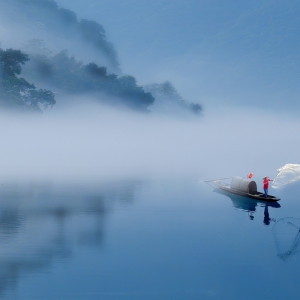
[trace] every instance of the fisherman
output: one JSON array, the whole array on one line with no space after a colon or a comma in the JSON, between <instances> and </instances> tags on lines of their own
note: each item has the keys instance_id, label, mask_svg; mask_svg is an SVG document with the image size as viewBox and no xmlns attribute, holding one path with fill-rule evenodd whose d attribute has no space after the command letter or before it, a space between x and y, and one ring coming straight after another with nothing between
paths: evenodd
<instances>
[{"instance_id":1,"label":"fisherman","mask_svg":"<svg viewBox=\"0 0 300 300\"><path fill-rule=\"evenodd\" d=\"M268 190L269 182L272 181L268 176L265 176L263 179L264 196L266 199L268 196Z\"/></svg>"}]
</instances>

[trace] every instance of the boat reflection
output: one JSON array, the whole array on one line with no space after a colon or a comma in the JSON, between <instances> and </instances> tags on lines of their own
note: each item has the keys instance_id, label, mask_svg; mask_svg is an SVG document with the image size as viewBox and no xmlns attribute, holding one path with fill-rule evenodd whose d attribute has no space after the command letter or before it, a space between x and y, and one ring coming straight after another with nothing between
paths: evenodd
<instances>
[{"instance_id":1,"label":"boat reflection","mask_svg":"<svg viewBox=\"0 0 300 300\"><path fill-rule=\"evenodd\" d=\"M275 208L279 208L281 207L279 203L277 202L267 202L249 198L238 196L219 189L214 189L214 192L224 195L231 199L232 202L234 207L240 210L247 212L250 220L254 220L254 213L255 213L258 206L260 207L264 207L264 216L263 223L268 226L273 219L271 219L269 213L268 208L271 207Z\"/></svg>"},{"instance_id":2,"label":"boat reflection","mask_svg":"<svg viewBox=\"0 0 300 300\"><path fill-rule=\"evenodd\" d=\"M230 198L232 202L234 207L240 210L247 212L250 220L254 220L254 214L257 210L257 207L264 207L264 214L263 223L267 226L273 223L272 230L272 234L276 245L277 255L279 259L286 262L291 259L291 257L298 255L300 252L300 218L287 217L278 219L271 218L269 212L269 207L275 208L279 208L282 206L277 202L268 202L258 201L254 199L247 198L232 194L225 191L219 189L215 189L214 192L221 194Z\"/></svg>"}]
</instances>

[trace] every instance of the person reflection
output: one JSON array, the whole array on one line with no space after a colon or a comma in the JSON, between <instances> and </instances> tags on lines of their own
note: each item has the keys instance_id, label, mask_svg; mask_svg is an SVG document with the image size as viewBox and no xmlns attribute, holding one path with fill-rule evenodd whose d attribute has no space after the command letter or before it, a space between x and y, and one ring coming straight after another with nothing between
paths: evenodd
<instances>
[{"instance_id":1,"label":"person reflection","mask_svg":"<svg viewBox=\"0 0 300 300\"><path fill-rule=\"evenodd\" d=\"M269 207L275 208L279 208L281 207L279 203L277 202L270 202L266 203L265 201L257 201L256 199L252 199L235 195L229 193L225 191L223 191L219 189L215 189L214 192L224 195L230 198L233 204L233 207L246 212L248 213L248 216L251 221L254 220L254 215L257 211L256 207L264 207L264 216L263 223L268 226L275 219L271 219L269 215L268 208Z\"/></svg>"},{"instance_id":2,"label":"person reflection","mask_svg":"<svg viewBox=\"0 0 300 300\"><path fill-rule=\"evenodd\" d=\"M271 218L269 217L268 206L269 205L265 204L264 213L264 219L263 221L266 226L268 226L270 224Z\"/></svg>"},{"instance_id":3,"label":"person reflection","mask_svg":"<svg viewBox=\"0 0 300 300\"><path fill-rule=\"evenodd\" d=\"M250 220L254 220L254 218L253 211L248 211L248 215Z\"/></svg>"}]
</instances>

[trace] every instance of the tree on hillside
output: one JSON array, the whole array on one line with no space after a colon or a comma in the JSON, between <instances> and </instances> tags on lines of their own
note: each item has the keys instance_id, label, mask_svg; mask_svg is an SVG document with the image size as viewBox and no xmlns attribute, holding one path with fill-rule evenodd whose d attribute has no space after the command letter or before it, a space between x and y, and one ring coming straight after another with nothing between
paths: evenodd
<instances>
[{"instance_id":1,"label":"tree on hillside","mask_svg":"<svg viewBox=\"0 0 300 300\"><path fill-rule=\"evenodd\" d=\"M45 47L44 41L40 39L35 39L28 41L28 43L23 45L22 50L24 52L30 57L30 61L25 65L25 69L30 78L44 80L50 79L53 74L53 65L49 58L52 53L52 51Z\"/></svg>"},{"instance_id":2,"label":"tree on hillside","mask_svg":"<svg viewBox=\"0 0 300 300\"><path fill-rule=\"evenodd\" d=\"M96 77L103 77L107 76L107 68L105 67L100 67L96 65L98 64L93 63L89 63L84 67L87 72L88 73L93 76Z\"/></svg>"},{"instance_id":3,"label":"tree on hillside","mask_svg":"<svg viewBox=\"0 0 300 300\"><path fill-rule=\"evenodd\" d=\"M183 99L172 84L168 81L161 84L153 84L148 86L142 87L138 85L136 79L131 75L119 76L113 74L109 74L106 67L100 66L93 62L86 64L80 61L69 55L66 49L54 55L45 46L43 41L35 39L28 42L23 48L30 57L30 63L26 64L25 73L35 82L42 79L44 85L56 88L59 92L77 95L82 94L93 94L98 101L113 104L120 104L139 111L148 111L149 107L153 104L154 111L158 109L159 111L168 113L172 112L185 110L199 115L202 110L201 104L190 103ZM101 26L97 30L101 31Z\"/></svg>"},{"instance_id":4,"label":"tree on hillside","mask_svg":"<svg viewBox=\"0 0 300 300\"><path fill-rule=\"evenodd\" d=\"M93 62L85 64L68 55L68 50L63 50L54 55L50 55L50 51L45 46L42 40L31 40L22 48L27 52L30 57L30 61L25 68L25 74L31 78L34 82L42 80L43 84L49 87L55 87L59 92L77 95L81 94L93 94L99 101L115 105L119 104L141 111L148 111L148 107L155 101L151 94L144 91L142 87L137 85L135 77L129 76L123 76L119 77L114 74L109 74L106 67L100 66Z\"/></svg>"},{"instance_id":5,"label":"tree on hillside","mask_svg":"<svg viewBox=\"0 0 300 300\"><path fill-rule=\"evenodd\" d=\"M54 94L50 91L46 90L36 90L35 86L29 83L23 78L18 77L21 73L22 69L21 65L25 64L29 60L28 55L18 50L10 49L4 50L0 48L0 104L2 107L17 108L27 109L41 111L41 107L46 108L55 104Z\"/></svg>"},{"instance_id":6,"label":"tree on hillside","mask_svg":"<svg viewBox=\"0 0 300 300\"><path fill-rule=\"evenodd\" d=\"M107 42L105 32L103 26L95 21L91 21L86 19L82 19L79 23L79 28L83 38L86 41L93 45L96 49L101 51L109 60L112 65L118 70L120 69L120 64L119 64L117 52L116 52L112 43Z\"/></svg>"},{"instance_id":7,"label":"tree on hillside","mask_svg":"<svg viewBox=\"0 0 300 300\"><path fill-rule=\"evenodd\" d=\"M158 110L162 112L166 112L175 111L176 108L181 110L183 109L189 111L198 115L202 112L202 107L200 104L190 103L185 100L181 96L172 84L171 82L167 81L161 84L154 84L148 85L144 87L146 91L150 92L156 99L155 106Z\"/></svg>"},{"instance_id":8,"label":"tree on hillside","mask_svg":"<svg viewBox=\"0 0 300 300\"><path fill-rule=\"evenodd\" d=\"M19 50L7 49L9 50L4 51L0 48L0 68L2 77L7 77L11 76L14 77L21 74L21 64L25 64L29 59L27 55L23 53Z\"/></svg>"}]
</instances>

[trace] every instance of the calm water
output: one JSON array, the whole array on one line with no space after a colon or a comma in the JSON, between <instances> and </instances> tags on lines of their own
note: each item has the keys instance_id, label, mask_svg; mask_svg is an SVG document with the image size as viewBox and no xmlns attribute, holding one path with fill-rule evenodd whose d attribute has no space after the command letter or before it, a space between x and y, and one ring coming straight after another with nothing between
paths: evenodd
<instances>
[{"instance_id":1,"label":"calm water","mask_svg":"<svg viewBox=\"0 0 300 300\"><path fill-rule=\"evenodd\" d=\"M299 299L300 255L296 254L300 249L300 201L299 196L300 186L296 184L283 189L269 191L281 198L280 205L267 207L262 203L217 193L211 187L192 180L177 180L100 182L96 185L59 185L51 183L19 184L4 184L0 186L0 295L1 299L150 299Z\"/></svg>"}]
</instances>

